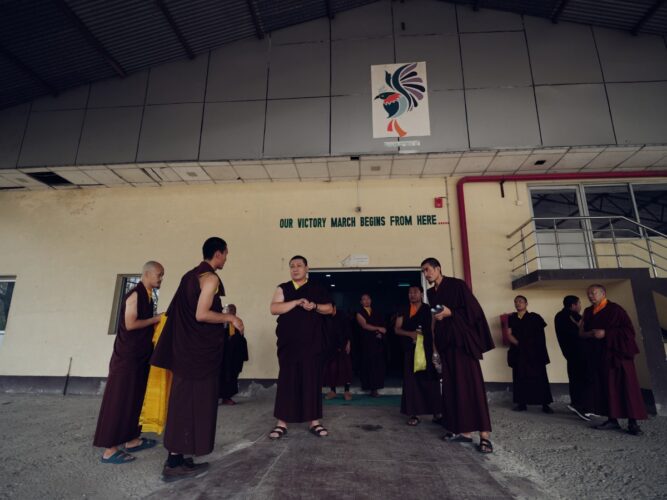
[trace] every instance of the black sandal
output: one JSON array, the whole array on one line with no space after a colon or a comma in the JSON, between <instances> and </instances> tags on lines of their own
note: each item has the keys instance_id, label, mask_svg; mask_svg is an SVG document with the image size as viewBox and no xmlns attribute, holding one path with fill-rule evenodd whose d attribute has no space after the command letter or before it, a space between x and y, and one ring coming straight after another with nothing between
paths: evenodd
<instances>
[{"instance_id":1,"label":"black sandal","mask_svg":"<svg viewBox=\"0 0 667 500\"><path fill-rule=\"evenodd\" d=\"M482 438L480 438L480 442L478 446L477 445L477 450L481 453L487 454L493 452L493 446L490 440Z\"/></svg>"},{"instance_id":2,"label":"black sandal","mask_svg":"<svg viewBox=\"0 0 667 500\"><path fill-rule=\"evenodd\" d=\"M328 431L325 427L320 424L315 425L309 428L309 432L318 437L324 437L328 436Z\"/></svg>"},{"instance_id":3,"label":"black sandal","mask_svg":"<svg viewBox=\"0 0 667 500\"><path fill-rule=\"evenodd\" d=\"M407 424L409 426L415 426L419 425L420 421L419 417L415 416L413 416L408 419Z\"/></svg>"},{"instance_id":4,"label":"black sandal","mask_svg":"<svg viewBox=\"0 0 667 500\"><path fill-rule=\"evenodd\" d=\"M276 426L268 435L269 439L273 440L277 440L282 438L283 436L287 434L287 428L283 426ZM277 436L271 436L271 434L277 434Z\"/></svg>"},{"instance_id":5,"label":"black sandal","mask_svg":"<svg viewBox=\"0 0 667 500\"><path fill-rule=\"evenodd\" d=\"M473 441L471 437L467 437L461 434L457 434L447 433L442 439L448 442L459 443L470 443Z\"/></svg>"}]
</instances>

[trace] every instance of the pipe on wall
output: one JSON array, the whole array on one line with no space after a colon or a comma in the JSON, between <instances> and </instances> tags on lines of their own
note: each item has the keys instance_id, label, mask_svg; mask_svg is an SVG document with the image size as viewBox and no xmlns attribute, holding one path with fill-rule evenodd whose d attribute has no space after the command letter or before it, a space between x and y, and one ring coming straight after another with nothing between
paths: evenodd
<instances>
[{"instance_id":1,"label":"pipe on wall","mask_svg":"<svg viewBox=\"0 0 667 500\"><path fill-rule=\"evenodd\" d=\"M550 181L573 180L629 179L667 177L667 171L640 172L601 172L579 173L533 174L482 176L467 176L460 179L457 184L456 191L460 232L460 238L463 266L464 280L472 291L472 278L465 203L464 188L466 184L476 183L518 181Z\"/></svg>"}]
</instances>

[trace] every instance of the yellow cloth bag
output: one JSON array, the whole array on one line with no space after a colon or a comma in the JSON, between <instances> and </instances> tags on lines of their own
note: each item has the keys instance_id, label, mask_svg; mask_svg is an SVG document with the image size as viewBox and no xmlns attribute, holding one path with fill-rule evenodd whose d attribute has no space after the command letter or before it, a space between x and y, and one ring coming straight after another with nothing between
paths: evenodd
<instances>
[{"instance_id":1,"label":"yellow cloth bag","mask_svg":"<svg viewBox=\"0 0 667 500\"><path fill-rule=\"evenodd\" d=\"M151 365L148 379L145 396L139 422L142 427L142 432L153 432L159 435L163 432L166 421L169 397L172 380L172 375L171 371ZM154 346L156 345L167 319L166 315L163 314L159 323L155 325L154 335L152 341Z\"/></svg>"},{"instance_id":2,"label":"yellow cloth bag","mask_svg":"<svg viewBox=\"0 0 667 500\"><path fill-rule=\"evenodd\" d=\"M426 370L427 364L425 351L424 346L424 338L423 334L418 333L415 346L414 359L414 373Z\"/></svg>"}]
</instances>

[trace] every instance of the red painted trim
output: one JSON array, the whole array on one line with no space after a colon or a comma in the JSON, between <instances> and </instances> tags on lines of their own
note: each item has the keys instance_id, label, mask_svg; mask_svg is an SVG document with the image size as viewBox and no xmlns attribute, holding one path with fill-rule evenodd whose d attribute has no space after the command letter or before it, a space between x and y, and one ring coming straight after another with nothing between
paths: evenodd
<instances>
[{"instance_id":1,"label":"red painted trim","mask_svg":"<svg viewBox=\"0 0 667 500\"><path fill-rule=\"evenodd\" d=\"M531 174L484 176L469 176L461 178L458 182L456 189L457 193L458 215L460 230L461 248L463 264L464 280L472 290L472 277L465 205L464 186L469 183L497 182L506 181L534 181L567 180L604 179L646 178L667 177L667 171L641 172L601 172L577 173Z\"/></svg>"}]
</instances>

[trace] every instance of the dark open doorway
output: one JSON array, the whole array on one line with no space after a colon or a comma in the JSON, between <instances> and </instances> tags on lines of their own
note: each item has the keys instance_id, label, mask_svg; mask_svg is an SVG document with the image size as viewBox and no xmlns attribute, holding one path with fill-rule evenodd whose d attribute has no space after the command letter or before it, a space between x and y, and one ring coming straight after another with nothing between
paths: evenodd
<instances>
[{"instance_id":1,"label":"dark open doorway","mask_svg":"<svg viewBox=\"0 0 667 500\"><path fill-rule=\"evenodd\" d=\"M403 352L399 340L393 332L393 326L396 313L401 306L405 305L408 301L407 295L409 286L423 284L420 270L407 268L391 269L384 268L380 269L310 270L309 279L320 283L329 289L340 313L345 313L353 326L353 331L357 332L356 322L353 317L360 307L360 298L362 294L367 293L372 297L372 307L380 311L384 318L388 333L386 354L387 358L387 374L384 387L400 387L402 379ZM352 353L353 367L358 381L360 362L358 339L356 334L353 338Z\"/></svg>"}]
</instances>

